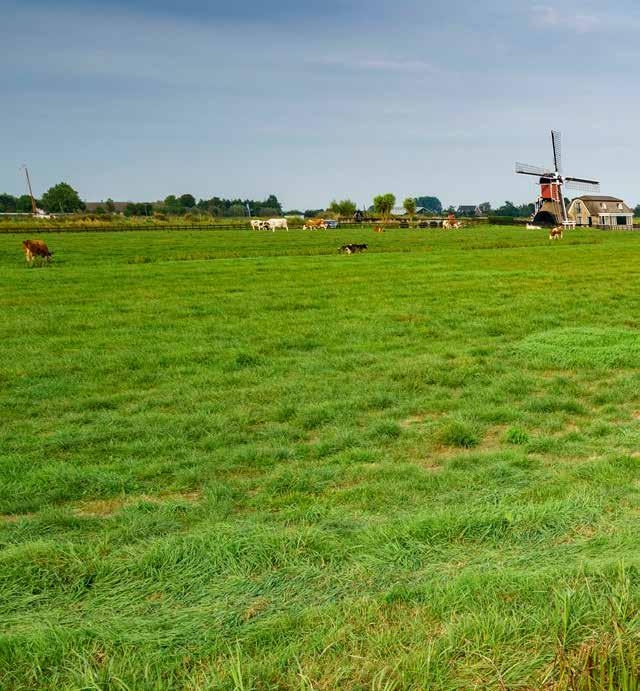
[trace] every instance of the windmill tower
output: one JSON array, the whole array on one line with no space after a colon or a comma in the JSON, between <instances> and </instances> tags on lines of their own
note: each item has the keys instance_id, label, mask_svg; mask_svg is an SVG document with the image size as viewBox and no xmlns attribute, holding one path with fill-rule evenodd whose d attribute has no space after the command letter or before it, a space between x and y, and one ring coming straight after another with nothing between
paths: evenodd
<instances>
[{"instance_id":1,"label":"windmill tower","mask_svg":"<svg viewBox=\"0 0 640 691\"><path fill-rule=\"evenodd\" d=\"M562 225L566 227L576 225L568 220L567 211L564 199L563 186L572 189L595 193L600 192L600 183L592 180L574 177L564 177L562 173L561 148L561 132L551 130L554 164L552 169L539 167L520 163L516 163L516 173L534 176L539 178L540 194L536 203L532 222L541 225Z\"/></svg>"}]
</instances>

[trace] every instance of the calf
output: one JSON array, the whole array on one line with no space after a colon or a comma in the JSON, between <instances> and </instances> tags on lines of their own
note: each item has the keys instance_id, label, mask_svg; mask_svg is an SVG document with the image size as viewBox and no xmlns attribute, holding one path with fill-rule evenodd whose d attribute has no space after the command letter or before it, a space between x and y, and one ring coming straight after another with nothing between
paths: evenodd
<instances>
[{"instance_id":1,"label":"calf","mask_svg":"<svg viewBox=\"0 0 640 691\"><path fill-rule=\"evenodd\" d=\"M22 244L25 255L26 261L31 265L36 257L42 258L47 262L51 262L52 254L44 242L40 240L24 240Z\"/></svg>"},{"instance_id":2,"label":"calf","mask_svg":"<svg viewBox=\"0 0 640 691\"><path fill-rule=\"evenodd\" d=\"M563 231L562 227L558 226L551 229L550 228L549 239L551 240L562 239L563 237Z\"/></svg>"},{"instance_id":3,"label":"calf","mask_svg":"<svg viewBox=\"0 0 640 691\"><path fill-rule=\"evenodd\" d=\"M347 254L351 254L364 251L368 249L367 244L352 244L354 243L342 246L339 250L339 252Z\"/></svg>"}]
</instances>

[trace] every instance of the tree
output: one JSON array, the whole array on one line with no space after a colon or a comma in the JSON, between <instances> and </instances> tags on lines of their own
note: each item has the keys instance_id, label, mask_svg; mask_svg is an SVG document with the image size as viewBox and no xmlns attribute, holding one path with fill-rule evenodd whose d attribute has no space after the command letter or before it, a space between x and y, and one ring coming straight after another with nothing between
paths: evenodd
<instances>
[{"instance_id":1,"label":"tree","mask_svg":"<svg viewBox=\"0 0 640 691\"><path fill-rule=\"evenodd\" d=\"M174 215L181 215L184 211L184 206L183 208L175 195L170 195L165 198L164 203L164 211L169 214Z\"/></svg>"},{"instance_id":2,"label":"tree","mask_svg":"<svg viewBox=\"0 0 640 691\"><path fill-rule=\"evenodd\" d=\"M346 199L339 202L339 213L342 218L352 218L356 211L357 207L356 203L349 199Z\"/></svg>"},{"instance_id":3,"label":"tree","mask_svg":"<svg viewBox=\"0 0 640 691\"><path fill-rule=\"evenodd\" d=\"M639 204L635 207L634 212L634 216L636 217L640 217L640 204Z\"/></svg>"},{"instance_id":4,"label":"tree","mask_svg":"<svg viewBox=\"0 0 640 691\"><path fill-rule=\"evenodd\" d=\"M479 208L482 214L486 216L487 215L491 214L492 209L491 208L491 203L489 202L484 202L479 205Z\"/></svg>"},{"instance_id":5,"label":"tree","mask_svg":"<svg viewBox=\"0 0 640 691\"><path fill-rule=\"evenodd\" d=\"M44 194L41 201L42 206L47 212L74 213L84 208L84 205L76 191L68 183L62 182L47 190Z\"/></svg>"},{"instance_id":6,"label":"tree","mask_svg":"<svg viewBox=\"0 0 640 691\"><path fill-rule=\"evenodd\" d=\"M277 211L277 215L282 215L282 207L276 196L272 194L261 204L261 206L274 209Z\"/></svg>"},{"instance_id":7,"label":"tree","mask_svg":"<svg viewBox=\"0 0 640 691\"><path fill-rule=\"evenodd\" d=\"M30 196L25 194L17 198L16 203L16 212L21 213L32 213L32 200Z\"/></svg>"},{"instance_id":8,"label":"tree","mask_svg":"<svg viewBox=\"0 0 640 691\"><path fill-rule=\"evenodd\" d=\"M258 207L256 215L262 217L275 217L281 215L281 209L276 208L272 207Z\"/></svg>"},{"instance_id":9,"label":"tree","mask_svg":"<svg viewBox=\"0 0 640 691\"><path fill-rule=\"evenodd\" d=\"M314 218L321 217L323 213L324 209L307 209L304 213L304 217L307 218Z\"/></svg>"},{"instance_id":10,"label":"tree","mask_svg":"<svg viewBox=\"0 0 640 691\"><path fill-rule=\"evenodd\" d=\"M396 197L391 193L388 193L379 195L374 198L374 211L381 216L384 222L388 221L391 212L395 205Z\"/></svg>"},{"instance_id":11,"label":"tree","mask_svg":"<svg viewBox=\"0 0 640 691\"><path fill-rule=\"evenodd\" d=\"M422 207L431 212L435 214L441 214L443 209L441 201L435 196L422 196L416 198L416 206Z\"/></svg>"},{"instance_id":12,"label":"tree","mask_svg":"<svg viewBox=\"0 0 640 691\"><path fill-rule=\"evenodd\" d=\"M108 198L105 204L105 208L108 213L113 213L117 210L116 209L114 201L110 198Z\"/></svg>"},{"instance_id":13,"label":"tree","mask_svg":"<svg viewBox=\"0 0 640 691\"><path fill-rule=\"evenodd\" d=\"M339 201L333 200L328 209L339 218L349 218L353 217L357 207L355 203L348 199Z\"/></svg>"},{"instance_id":14,"label":"tree","mask_svg":"<svg viewBox=\"0 0 640 691\"><path fill-rule=\"evenodd\" d=\"M196 201L193 195L189 194L183 194L177 200L182 207L191 208L196 205Z\"/></svg>"},{"instance_id":15,"label":"tree","mask_svg":"<svg viewBox=\"0 0 640 691\"><path fill-rule=\"evenodd\" d=\"M225 215L229 217L242 217L246 216L247 212L245 206L242 204L232 204L227 210Z\"/></svg>"},{"instance_id":16,"label":"tree","mask_svg":"<svg viewBox=\"0 0 640 691\"><path fill-rule=\"evenodd\" d=\"M403 203L404 208L411 221L413 221L413 218L416 212L416 208L417 206L415 198L406 198Z\"/></svg>"},{"instance_id":17,"label":"tree","mask_svg":"<svg viewBox=\"0 0 640 691\"><path fill-rule=\"evenodd\" d=\"M0 213L12 213L16 211L17 199L13 196L9 194L0 194Z\"/></svg>"},{"instance_id":18,"label":"tree","mask_svg":"<svg viewBox=\"0 0 640 691\"><path fill-rule=\"evenodd\" d=\"M146 203L135 203L131 202L126 205L124 212L124 215L128 217L135 216L147 216L153 214L153 205Z\"/></svg>"}]
</instances>

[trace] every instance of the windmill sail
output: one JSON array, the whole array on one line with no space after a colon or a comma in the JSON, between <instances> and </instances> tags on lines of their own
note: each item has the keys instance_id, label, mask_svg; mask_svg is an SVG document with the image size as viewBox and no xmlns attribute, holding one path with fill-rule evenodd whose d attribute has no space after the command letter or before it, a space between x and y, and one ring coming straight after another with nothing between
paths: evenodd
<instances>
[{"instance_id":1,"label":"windmill sail","mask_svg":"<svg viewBox=\"0 0 640 691\"><path fill-rule=\"evenodd\" d=\"M554 161L554 165L556 173L562 174L561 147L561 133L558 131L552 130L551 134L552 136L552 141Z\"/></svg>"},{"instance_id":2,"label":"windmill sail","mask_svg":"<svg viewBox=\"0 0 640 691\"><path fill-rule=\"evenodd\" d=\"M550 174L550 170L536 166L531 165L522 163L516 163L516 173L522 174L533 175L533 176L542 177Z\"/></svg>"},{"instance_id":3,"label":"windmill sail","mask_svg":"<svg viewBox=\"0 0 640 691\"><path fill-rule=\"evenodd\" d=\"M586 179L567 177L565 180L565 187L576 190L596 193L600 191L600 182Z\"/></svg>"}]
</instances>

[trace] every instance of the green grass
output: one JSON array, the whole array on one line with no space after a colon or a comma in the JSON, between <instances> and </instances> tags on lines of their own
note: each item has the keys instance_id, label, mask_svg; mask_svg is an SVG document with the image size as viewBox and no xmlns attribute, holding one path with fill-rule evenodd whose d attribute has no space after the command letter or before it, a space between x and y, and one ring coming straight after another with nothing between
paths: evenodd
<instances>
[{"instance_id":1,"label":"green grass","mask_svg":"<svg viewBox=\"0 0 640 691\"><path fill-rule=\"evenodd\" d=\"M271 234L242 231L49 234L44 238L55 254L51 267L26 269L17 234L0 239L0 689L381 689L516 688L637 689L640 634L640 235L583 230L550 244L544 232L482 227L458 232L427 230L373 234L369 229ZM336 253L344 242L368 242L369 253L347 257Z\"/></svg>"}]
</instances>

